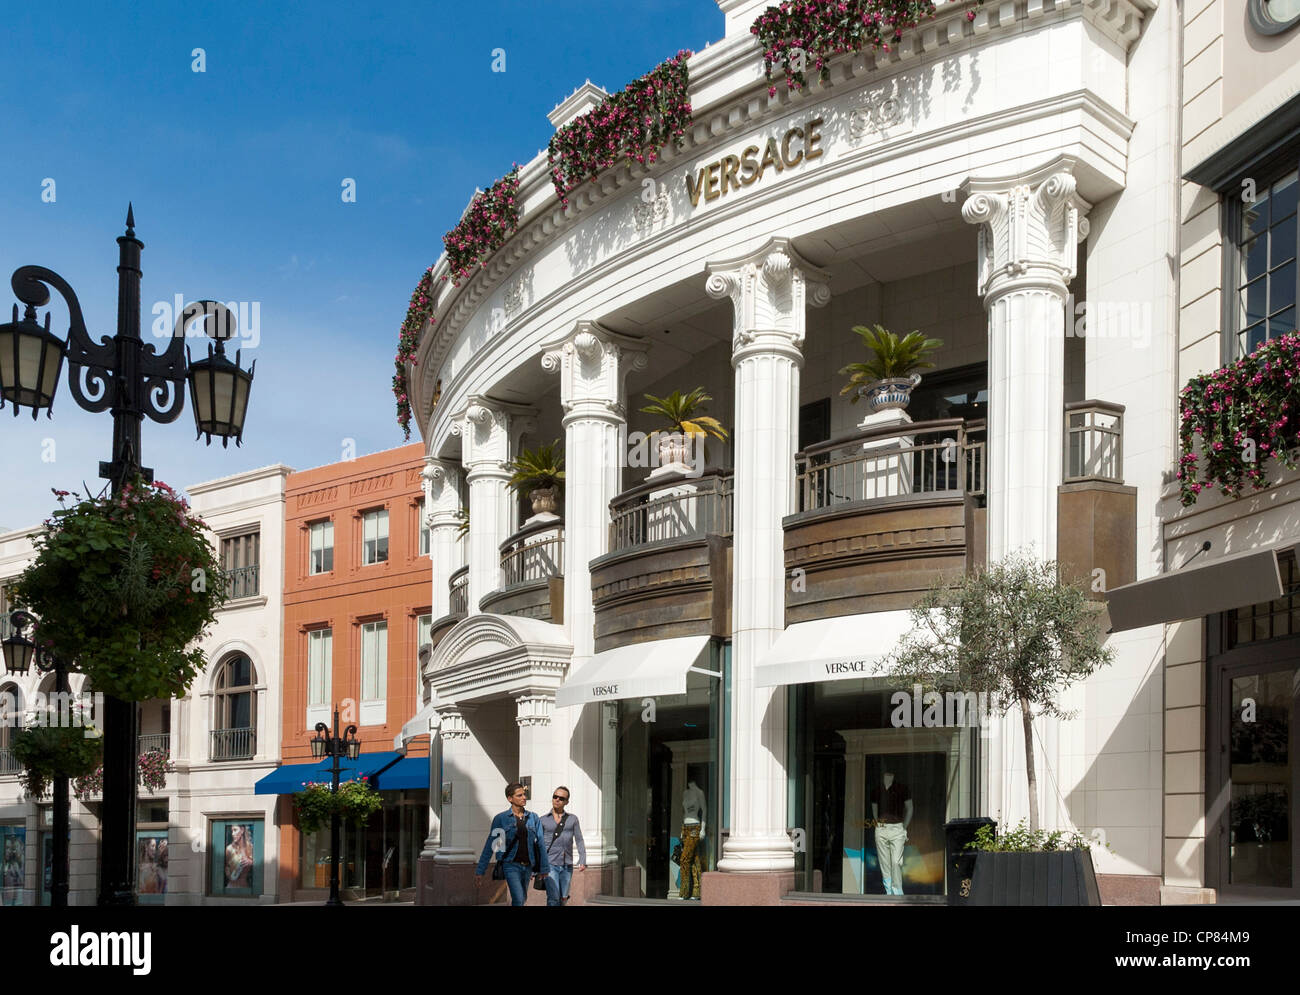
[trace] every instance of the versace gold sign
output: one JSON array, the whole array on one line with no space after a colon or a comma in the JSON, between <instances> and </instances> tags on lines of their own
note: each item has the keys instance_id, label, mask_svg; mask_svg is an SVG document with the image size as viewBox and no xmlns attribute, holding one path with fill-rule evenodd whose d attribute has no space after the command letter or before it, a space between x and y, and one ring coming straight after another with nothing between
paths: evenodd
<instances>
[{"instance_id":1,"label":"versace gold sign","mask_svg":"<svg viewBox=\"0 0 1300 995\"><path fill-rule=\"evenodd\" d=\"M688 172L686 181L692 206L698 206L701 193L707 202L724 196L731 190L737 191L760 180L770 166L778 173L804 162L820 158L824 152L818 145L822 137L818 129L825 121L821 117L809 121L805 126L790 128L779 142L775 137L769 138L762 150L756 145L747 146L739 155L729 154L702 168L694 175Z\"/></svg>"}]
</instances>

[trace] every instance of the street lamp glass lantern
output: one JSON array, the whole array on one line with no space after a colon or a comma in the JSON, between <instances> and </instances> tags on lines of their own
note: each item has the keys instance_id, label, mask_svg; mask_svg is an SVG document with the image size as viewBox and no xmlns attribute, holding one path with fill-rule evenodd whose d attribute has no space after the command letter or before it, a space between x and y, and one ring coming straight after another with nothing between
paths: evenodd
<instances>
[{"instance_id":1,"label":"street lamp glass lantern","mask_svg":"<svg viewBox=\"0 0 1300 995\"><path fill-rule=\"evenodd\" d=\"M325 756L327 743L324 734L318 730L316 735L311 741L312 757L319 759Z\"/></svg>"},{"instance_id":2,"label":"street lamp glass lantern","mask_svg":"<svg viewBox=\"0 0 1300 995\"><path fill-rule=\"evenodd\" d=\"M350 759L354 760L359 759L361 744L353 732L349 732L346 744L347 754Z\"/></svg>"},{"instance_id":3,"label":"street lamp glass lantern","mask_svg":"<svg viewBox=\"0 0 1300 995\"><path fill-rule=\"evenodd\" d=\"M234 363L225 355L223 343L218 339L215 348L210 345L208 357L190 362L188 375L192 406L198 435L206 435L209 443L214 435L221 438L224 447L232 437L240 446L255 364L247 371L240 368L238 351Z\"/></svg>"},{"instance_id":4,"label":"street lamp glass lantern","mask_svg":"<svg viewBox=\"0 0 1300 995\"><path fill-rule=\"evenodd\" d=\"M34 419L41 410L50 411L57 387L65 351L65 343L49 331L49 313L43 328L36 320L34 308L28 306L23 318L19 321L17 305L13 305L13 321L0 326L0 402L7 401L13 404L15 417L22 406L31 407Z\"/></svg>"},{"instance_id":5,"label":"street lamp glass lantern","mask_svg":"<svg viewBox=\"0 0 1300 995\"><path fill-rule=\"evenodd\" d=\"M3 658L6 671L13 676L25 676L30 669L36 645L16 632L3 641Z\"/></svg>"}]
</instances>

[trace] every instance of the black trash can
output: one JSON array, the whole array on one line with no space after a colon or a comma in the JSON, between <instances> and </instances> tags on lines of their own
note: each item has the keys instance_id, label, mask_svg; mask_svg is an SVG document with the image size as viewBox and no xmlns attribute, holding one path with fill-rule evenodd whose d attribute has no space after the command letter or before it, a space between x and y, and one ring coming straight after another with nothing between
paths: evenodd
<instances>
[{"instance_id":1,"label":"black trash can","mask_svg":"<svg viewBox=\"0 0 1300 995\"><path fill-rule=\"evenodd\" d=\"M966 844L975 840L976 832L983 826L992 826L996 831L996 822L989 817L956 818L945 824L945 862L947 901L950 906L962 906L970 904L971 884L975 860L975 851L966 849Z\"/></svg>"}]
</instances>

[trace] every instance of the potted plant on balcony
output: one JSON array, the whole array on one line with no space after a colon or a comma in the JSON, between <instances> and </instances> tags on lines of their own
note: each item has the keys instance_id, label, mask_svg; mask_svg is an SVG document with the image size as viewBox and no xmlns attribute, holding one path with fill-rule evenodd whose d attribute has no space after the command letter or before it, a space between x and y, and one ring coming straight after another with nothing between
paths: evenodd
<instances>
[{"instance_id":1,"label":"potted plant on balcony","mask_svg":"<svg viewBox=\"0 0 1300 995\"><path fill-rule=\"evenodd\" d=\"M975 859L968 904L974 906L1056 905L1099 907L1101 903L1091 851L1094 841L1073 830L1030 830L1022 820L1016 827L999 836L992 825L980 826L966 848L974 852Z\"/></svg>"},{"instance_id":2,"label":"potted plant on balcony","mask_svg":"<svg viewBox=\"0 0 1300 995\"><path fill-rule=\"evenodd\" d=\"M564 479L564 456L558 453L559 439L552 443L541 445L535 450L523 449L515 460L509 463L507 468L513 474L506 485L516 493L526 491L531 502L534 515L557 515L558 493Z\"/></svg>"},{"instance_id":3,"label":"potted plant on balcony","mask_svg":"<svg viewBox=\"0 0 1300 995\"><path fill-rule=\"evenodd\" d=\"M667 424L667 432L658 433L658 456L660 468L686 466L692 445L697 438L702 448L705 438L712 437L725 442L728 437L727 431L717 419L702 413L704 405L714 400L702 387L697 387L685 395L676 390L662 398L647 393L643 397L652 403L640 409L641 412L659 417Z\"/></svg>"},{"instance_id":4,"label":"potted plant on balcony","mask_svg":"<svg viewBox=\"0 0 1300 995\"><path fill-rule=\"evenodd\" d=\"M959 575L950 584L941 579L911 608L912 629L877 666L902 687L944 688L974 694L995 714L1006 714L1014 705L1020 708L1026 760L1029 832L1040 830L1033 722L1035 716L1072 717L1057 701L1060 693L1112 661L1113 650L1105 646L1097 606L1079 586L1061 581L1056 562L1040 561L1028 552L1017 552L990 566Z\"/></svg>"},{"instance_id":5,"label":"potted plant on balcony","mask_svg":"<svg viewBox=\"0 0 1300 995\"><path fill-rule=\"evenodd\" d=\"M871 326L855 326L852 330L860 337L871 355L868 361L848 364L839 371L840 375L849 374L849 381L841 391L841 395L850 395L852 404L865 395L872 413L889 410L905 410L910 402L910 393L922 380L917 370L935 366L925 357L943 345L942 340L927 338L915 329L901 338L878 324Z\"/></svg>"}]
</instances>

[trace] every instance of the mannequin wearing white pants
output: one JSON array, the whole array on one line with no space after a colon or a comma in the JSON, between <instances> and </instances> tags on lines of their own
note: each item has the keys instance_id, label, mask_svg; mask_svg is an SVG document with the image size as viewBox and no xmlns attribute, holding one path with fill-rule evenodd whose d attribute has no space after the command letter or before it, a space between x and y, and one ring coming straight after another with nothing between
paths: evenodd
<instances>
[{"instance_id":1,"label":"mannequin wearing white pants","mask_svg":"<svg viewBox=\"0 0 1300 995\"><path fill-rule=\"evenodd\" d=\"M882 787L877 787L872 794L872 808L877 856L881 871L886 895L902 895L903 859L904 847L907 840L907 827L911 820L913 812L913 803L906 785L900 783L896 785L893 773L887 772L883 774Z\"/></svg>"}]
</instances>

